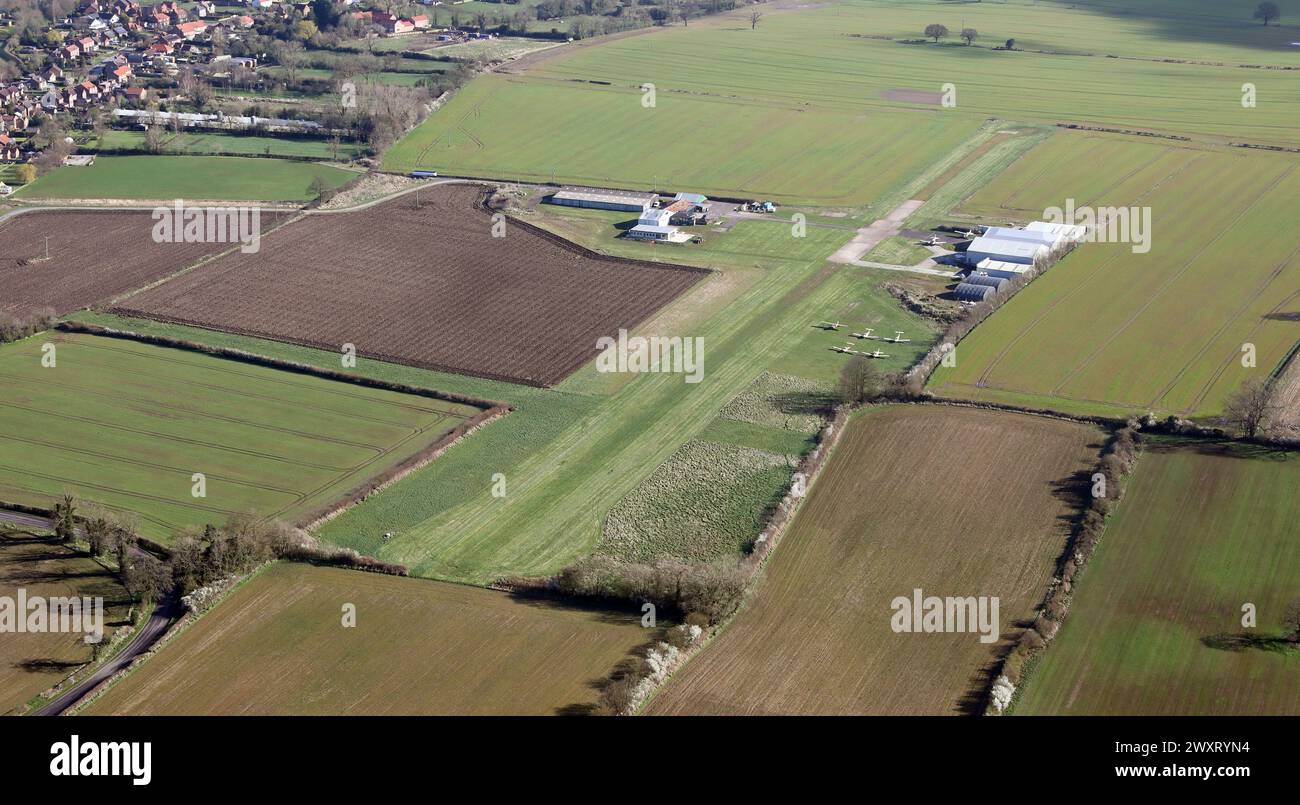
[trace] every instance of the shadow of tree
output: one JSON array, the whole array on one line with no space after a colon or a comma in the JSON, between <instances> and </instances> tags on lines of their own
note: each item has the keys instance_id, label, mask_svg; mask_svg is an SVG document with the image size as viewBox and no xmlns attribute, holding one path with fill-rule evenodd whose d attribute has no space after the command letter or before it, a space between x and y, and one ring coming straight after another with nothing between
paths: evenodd
<instances>
[{"instance_id":1,"label":"shadow of tree","mask_svg":"<svg viewBox=\"0 0 1300 805\"><path fill-rule=\"evenodd\" d=\"M1225 633L1201 637L1201 643L1211 649L1234 652L1240 652L1248 650L1258 650L1282 654L1300 654L1300 641L1293 640L1290 636L1274 636L1244 633Z\"/></svg>"},{"instance_id":2,"label":"shadow of tree","mask_svg":"<svg viewBox=\"0 0 1300 805\"><path fill-rule=\"evenodd\" d=\"M771 398L773 405L781 414L789 416L824 416L832 412L835 402L833 395L826 392L790 392L775 395Z\"/></svg>"},{"instance_id":3,"label":"shadow of tree","mask_svg":"<svg viewBox=\"0 0 1300 805\"><path fill-rule=\"evenodd\" d=\"M85 664L84 662L58 660L50 658L40 658L23 660L14 664L15 667L27 672L36 673L55 671L70 671Z\"/></svg>"}]
</instances>

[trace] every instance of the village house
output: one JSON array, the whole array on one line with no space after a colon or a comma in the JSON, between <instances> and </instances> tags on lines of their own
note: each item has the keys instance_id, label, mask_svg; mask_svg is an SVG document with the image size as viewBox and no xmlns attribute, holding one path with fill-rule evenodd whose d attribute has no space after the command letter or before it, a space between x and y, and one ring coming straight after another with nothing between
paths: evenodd
<instances>
[{"instance_id":1,"label":"village house","mask_svg":"<svg viewBox=\"0 0 1300 805\"><path fill-rule=\"evenodd\" d=\"M0 161L7 162L15 162L21 159L22 154L21 149L17 142L6 134L0 134Z\"/></svg>"},{"instance_id":2,"label":"village house","mask_svg":"<svg viewBox=\"0 0 1300 805\"><path fill-rule=\"evenodd\" d=\"M207 30L207 23L202 21L182 22L175 26L175 31L187 40L191 40L203 33Z\"/></svg>"},{"instance_id":3,"label":"village house","mask_svg":"<svg viewBox=\"0 0 1300 805\"><path fill-rule=\"evenodd\" d=\"M122 100L129 103L140 103L147 99L147 89L143 87L133 87L119 88L118 93Z\"/></svg>"}]
</instances>

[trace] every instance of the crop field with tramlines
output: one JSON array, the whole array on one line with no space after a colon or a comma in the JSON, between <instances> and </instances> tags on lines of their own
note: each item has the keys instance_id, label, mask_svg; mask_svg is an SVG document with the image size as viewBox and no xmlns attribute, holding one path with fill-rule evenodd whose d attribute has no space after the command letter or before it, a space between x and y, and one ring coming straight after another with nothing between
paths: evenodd
<instances>
[{"instance_id":1,"label":"crop field with tramlines","mask_svg":"<svg viewBox=\"0 0 1300 805\"><path fill-rule=\"evenodd\" d=\"M1239 445L1157 444L1147 450L1093 560L1082 579L1069 616L1055 640L1026 679L1014 710L1016 714L1241 715L1300 715L1300 644L1287 641L1291 630L1283 623L1300 590L1300 497L1300 454ZM1242 624L1249 604L1258 619L1252 627Z\"/></svg>"},{"instance_id":2,"label":"crop field with tramlines","mask_svg":"<svg viewBox=\"0 0 1300 805\"><path fill-rule=\"evenodd\" d=\"M166 648L88 707L87 714L309 715L550 714L587 711L595 705L597 692L592 685L654 633L641 627L639 612L608 611L516 598L501 592L451 584L292 564L278 564L260 573ZM342 627L342 602L355 604L356 627Z\"/></svg>"},{"instance_id":3,"label":"crop field with tramlines","mask_svg":"<svg viewBox=\"0 0 1300 805\"><path fill-rule=\"evenodd\" d=\"M223 522L232 514L248 512L294 521L338 501L370 479L416 456L482 410L473 406L361 386L122 339L58 333L47 334L0 347L0 368L6 392L0 400L0 439L7 446L0 460L0 500L43 507L65 491L139 518L142 535L165 542L177 528ZM195 473L203 474L203 496L195 496ZM53 354L54 366L42 365L46 354Z\"/></svg>"},{"instance_id":4,"label":"crop field with tramlines","mask_svg":"<svg viewBox=\"0 0 1300 805\"><path fill-rule=\"evenodd\" d=\"M865 411L855 417L773 556L746 609L665 687L648 709L655 714L957 714L969 707L969 693L977 698L999 647L1014 639L1037 606L1068 536L1065 524L1077 504L1069 490L1096 458L1102 434L1089 426L1003 412L939 406L897 406ZM1000 630L997 643L981 643L977 633L895 633L891 627L891 601L919 589L934 596L997 596L1000 600ZM960 475L953 474L953 456L963 456Z\"/></svg>"},{"instance_id":5,"label":"crop field with tramlines","mask_svg":"<svg viewBox=\"0 0 1300 805\"><path fill-rule=\"evenodd\" d=\"M1291 157L1062 132L968 200L965 207L975 213L1024 221L1042 217L1048 207L1064 208L1070 198L1077 206L1150 208L1150 251L1136 254L1132 243L1085 243L1016 296L958 346L955 367L938 369L929 386L934 392L954 397L1012 403L1070 412L1121 415L1150 411L1185 416L1213 416L1222 412L1225 399L1249 377L1268 374L1285 361L1300 336L1300 246L1288 211L1300 204L1300 162Z\"/></svg>"},{"instance_id":6,"label":"crop field with tramlines","mask_svg":"<svg viewBox=\"0 0 1300 805\"><path fill-rule=\"evenodd\" d=\"M762 195L787 203L861 206L954 148L988 117L1052 123L1062 121L1218 136L1268 143L1299 143L1291 112L1300 101L1300 87L1284 72L1245 65L1300 66L1294 31L1253 25L1247 8L1237 17L1209 3L1179 15L1157 8L1149 17L1128 8L1122 16L1104 3L902 3L891 0L867 0L796 9L770 9L753 29L744 10L595 46L582 44L556 50L525 71L480 77L387 154L387 170L434 169L479 176L625 187L681 186L716 195ZM925 42L922 30L939 21L954 32L945 42ZM1253 83L1266 102L1246 111L1241 104L1244 83ZM981 32L970 47L955 38L963 23ZM955 89L955 107L938 103L947 84ZM995 50L1014 38L1016 51Z\"/></svg>"}]
</instances>

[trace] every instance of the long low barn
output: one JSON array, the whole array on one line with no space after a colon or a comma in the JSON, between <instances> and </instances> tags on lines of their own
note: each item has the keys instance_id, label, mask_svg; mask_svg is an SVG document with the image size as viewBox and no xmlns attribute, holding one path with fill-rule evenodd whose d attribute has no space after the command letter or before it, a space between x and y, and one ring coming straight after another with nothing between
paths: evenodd
<instances>
[{"instance_id":1,"label":"long low barn","mask_svg":"<svg viewBox=\"0 0 1300 805\"><path fill-rule=\"evenodd\" d=\"M996 289L987 285L983 285L966 282L961 282L953 292L957 300L963 302L982 302L992 296L996 293Z\"/></svg>"},{"instance_id":2,"label":"long low barn","mask_svg":"<svg viewBox=\"0 0 1300 805\"><path fill-rule=\"evenodd\" d=\"M639 213L653 206L654 202L658 198L657 194L614 190L601 190L577 188L565 188L547 197L549 203L563 206L633 212Z\"/></svg>"},{"instance_id":3,"label":"long low barn","mask_svg":"<svg viewBox=\"0 0 1300 805\"><path fill-rule=\"evenodd\" d=\"M1020 229L1008 227L989 227L978 237L973 240L966 251L966 262L971 265L977 265L986 260L1015 264L1031 265L1039 258L1047 255L1064 244L1081 239L1086 233L1086 228L1079 226L1035 221Z\"/></svg>"}]
</instances>

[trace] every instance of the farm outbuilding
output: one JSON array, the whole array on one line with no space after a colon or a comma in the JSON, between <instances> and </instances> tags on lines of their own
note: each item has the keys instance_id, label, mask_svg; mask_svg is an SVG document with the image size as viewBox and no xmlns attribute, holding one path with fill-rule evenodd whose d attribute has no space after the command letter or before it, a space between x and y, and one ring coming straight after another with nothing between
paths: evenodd
<instances>
[{"instance_id":1,"label":"farm outbuilding","mask_svg":"<svg viewBox=\"0 0 1300 805\"><path fill-rule=\"evenodd\" d=\"M987 227L981 236L972 241L966 252L966 262L971 265L977 265L985 259L1015 264L1032 265L1038 256L1045 255L1064 244L1081 239L1086 233L1085 227L1036 221L1029 224L1023 229L1007 227Z\"/></svg>"},{"instance_id":2,"label":"farm outbuilding","mask_svg":"<svg viewBox=\"0 0 1300 805\"><path fill-rule=\"evenodd\" d=\"M969 275L965 278L964 282L968 284L982 285L990 287L997 291L1001 291L1008 281L1004 278L994 277L990 275L976 272Z\"/></svg>"},{"instance_id":3,"label":"farm outbuilding","mask_svg":"<svg viewBox=\"0 0 1300 805\"><path fill-rule=\"evenodd\" d=\"M658 197L656 194L627 191L572 188L564 188L545 199L550 203L564 206L640 213L653 206Z\"/></svg>"},{"instance_id":4,"label":"farm outbuilding","mask_svg":"<svg viewBox=\"0 0 1300 805\"><path fill-rule=\"evenodd\" d=\"M983 259L975 267L976 271L990 276L1011 279L1021 276L1033 269L1031 265L1012 263L990 259Z\"/></svg>"},{"instance_id":5,"label":"farm outbuilding","mask_svg":"<svg viewBox=\"0 0 1300 805\"><path fill-rule=\"evenodd\" d=\"M1046 256L1050 248L1040 241L1031 239L1009 238L992 235L986 233L972 241L964 255L967 265L976 265L985 260L992 260L1029 266L1034 264L1035 260L1041 256Z\"/></svg>"},{"instance_id":6,"label":"farm outbuilding","mask_svg":"<svg viewBox=\"0 0 1300 805\"><path fill-rule=\"evenodd\" d=\"M996 293L996 289L986 285L975 284L967 282L962 282L956 288L953 293L957 300L963 302L982 302L992 296Z\"/></svg>"}]
</instances>

